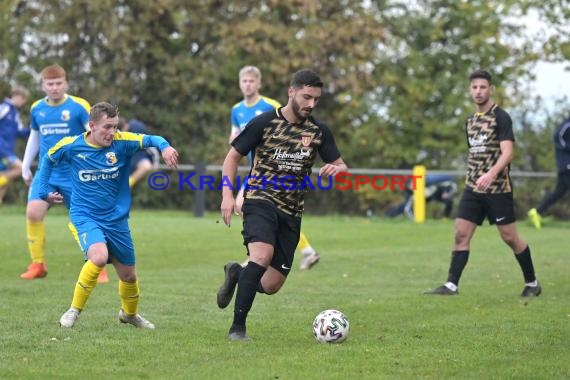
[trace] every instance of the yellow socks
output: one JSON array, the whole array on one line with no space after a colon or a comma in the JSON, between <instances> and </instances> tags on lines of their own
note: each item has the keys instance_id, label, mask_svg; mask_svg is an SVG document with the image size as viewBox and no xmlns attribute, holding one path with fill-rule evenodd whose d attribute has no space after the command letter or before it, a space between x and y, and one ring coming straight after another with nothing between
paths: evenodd
<instances>
[{"instance_id":1,"label":"yellow socks","mask_svg":"<svg viewBox=\"0 0 570 380\"><path fill-rule=\"evenodd\" d=\"M99 275L103 268L97 266L92 262L89 259L84 265L79 275L78 281L76 283L72 302L71 306L79 310L83 309L86 303L89 296L93 290L97 283L97 279Z\"/></svg>"},{"instance_id":2,"label":"yellow socks","mask_svg":"<svg viewBox=\"0 0 570 380\"><path fill-rule=\"evenodd\" d=\"M307 256L309 255L316 254L315 250L313 249L304 233L301 230L300 235L300 237L299 242L297 248L301 251L303 255Z\"/></svg>"},{"instance_id":3,"label":"yellow socks","mask_svg":"<svg viewBox=\"0 0 570 380\"><path fill-rule=\"evenodd\" d=\"M43 263L45 260L45 254L44 250L45 240L45 226L43 221L34 223L27 220L27 230L28 246L31 258L33 263Z\"/></svg>"},{"instance_id":4,"label":"yellow socks","mask_svg":"<svg viewBox=\"0 0 570 380\"><path fill-rule=\"evenodd\" d=\"M73 237L77 244L79 245L80 249L82 249L79 239L78 233L76 229L72 223L70 222L68 222L68 228L72 234Z\"/></svg>"},{"instance_id":5,"label":"yellow socks","mask_svg":"<svg viewBox=\"0 0 570 380\"><path fill-rule=\"evenodd\" d=\"M302 251L310 245L308 240L304 233L301 230L300 235L300 237L297 248Z\"/></svg>"},{"instance_id":6,"label":"yellow socks","mask_svg":"<svg viewBox=\"0 0 570 380\"><path fill-rule=\"evenodd\" d=\"M139 298L139 290L138 281L131 283L124 282L119 279L119 293L121 300L121 305L124 312L128 315L134 315L137 313Z\"/></svg>"}]
</instances>

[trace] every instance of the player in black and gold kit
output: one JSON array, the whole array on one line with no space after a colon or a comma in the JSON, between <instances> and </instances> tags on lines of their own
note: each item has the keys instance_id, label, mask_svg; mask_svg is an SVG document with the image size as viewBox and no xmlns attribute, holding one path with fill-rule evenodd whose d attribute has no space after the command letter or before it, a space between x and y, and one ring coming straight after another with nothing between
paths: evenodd
<instances>
[{"instance_id":1,"label":"player in black and gold kit","mask_svg":"<svg viewBox=\"0 0 570 380\"><path fill-rule=\"evenodd\" d=\"M228 263L225 267L225 280L217 295L218 307L225 308L230 302L237 284L233 323L228 334L229 340L248 340L246 333L246 319L257 292L273 294L279 291L292 267L294 253L298 242L304 205L304 195L308 187L302 185L308 176L318 153L325 163L318 174L327 177L346 171L347 167L341 157L331 132L326 126L313 118L311 114L321 96L323 83L315 72L305 69L294 74L288 90L288 105L264 113L251 120L247 126L231 143L232 147L226 157L223 166L223 177L234 185L239 160L251 151L253 155L252 167L246 189L243 207L243 237L249 256L249 262L244 269L237 263ZM230 225L232 214L237 212L232 189L228 186L223 188L221 211L225 225Z\"/></svg>"},{"instance_id":2,"label":"player in black and gold kit","mask_svg":"<svg viewBox=\"0 0 570 380\"><path fill-rule=\"evenodd\" d=\"M529 246L519 235L516 228L511 180L509 173L514 147L514 138L511 118L507 112L493 103L491 96L494 89L491 76L486 70L476 70L470 76L470 94L477 107L477 112L468 118L466 125L466 135L469 149L467 174L465 189L459 204L458 214L455 223L455 242L447 282L439 287L425 293L427 294L458 295L458 284L463 270L468 262L470 242L478 225L481 225L486 217L491 224L496 224L502 239L513 251L523 273L525 284L521 297L539 296L542 288L536 278Z\"/></svg>"}]
</instances>

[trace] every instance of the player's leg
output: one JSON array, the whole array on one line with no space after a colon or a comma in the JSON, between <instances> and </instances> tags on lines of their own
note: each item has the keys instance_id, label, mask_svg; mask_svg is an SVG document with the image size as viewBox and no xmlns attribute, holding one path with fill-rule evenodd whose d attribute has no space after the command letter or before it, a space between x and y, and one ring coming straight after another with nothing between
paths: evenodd
<instances>
[{"instance_id":1,"label":"player's leg","mask_svg":"<svg viewBox=\"0 0 570 380\"><path fill-rule=\"evenodd\" d=\"M3 163L0 163L0 204L1 204L8 188L9 183L21 176L22 168L22 164L20 160L15 156L11 156L6 158L2 159Z\"/></svg>"},{"instance_id":2,"label":"player's leg","mask_svg":"<svg viewBox=\"0 0 570 380\"><path fill-rule=\"evenodd\" d=\"M224 269L225 278L217 293L217 304L219 308L226 308L231 301L242 269L246 267L249 261L249 257L241 263L242 264L232 261L225 264ZM243 184L236 197L236 208L239 214L243 217L242 209L244 201L244 194L245 184Z\"/></svg>"},{"instance_id":3,"label":"player's leg","mask_svg":"<svg viewBox=\"0 0 570 380\"><path fill-rule=\"evenodd\" d=\"M118 291L121 301L121 308L119 312L119 321L122 323L127 323L139 328L154 329L154 324L147 320L138 313L138 309L140 292L139 285L136 273L134 246L127 220L114 224L105 230L112 263L115 268L119 278Z\"/></svg>"},{"instance_id":4,"label":"player's leg","mask_svg":"<svg viewBox=\"0 0 570 380\"><path fill-rule=\"evenodd\" d=\"M228 340L248 340L246 333L246 320L258 290L263 291L260 287L260 282L272 259L279 226L279 220L276 206L268 202L252 200L245 200L243 210L244 223L243 230L244 242L247 246L250 258L247 266L240 271L237 276L231 280L236 282L225 288L223 284L218 293L218 298L231 299L233 289L237 282L233 322L228 333Z\"/></svg>"},{"instance_id":5,"label":"player's leg","mask_svg":"<svg viewBox=\"0 0 570 380\"><path fill-rule=\"evenodd\" d=\"M284 284L291 270L294 259L296 247L298 247L300 236L301 218L293 217L282 212L278 211L279 222L276 240L274 247L274 252L270 263L260 282L260 291L267 294L274 294L278 292Z\"/></svg>"},{"instance_id":6,"label":"player's leg","mask_svg":"<svg viewBox=\"0 0 570 380\"><path fill-rule=\"evenodd\" d=\"M108 283L109 281L108 272L105 265L100 273L98 278L97 281L99 283ZM81 242L80 244L78 233L76 229L70 221L68 224L68 228L72 234L73 237L76 242L79 246L81 249Z\"/></svg>"},{"instance_id":7,"label":"player's leg","mask_svg":"<svg viewBox=\"0 0 570 380\"><path fill-rule=\"evenodd\" d=\"M39 195L39 178L36 174L33 179L29 190L27 207L26 211L27 227L28 247L32 262L27 271L20 276L22 279L32 279L45 277L47 274L47 267L45 257L45 228L44 219L51 204L41 199ZM62 180L58 183L50 182L47 186L47 192L58 192L63 196L65 205L69 209L71 194L71 186L69 180Z\"/></svg>"},{"instance_id":8,"label":"player's leg","mask_svg":"<svg viewBox=\"0 0 570 380\"><path fill-rule=\"evenodd\" d=\"M3 200L8 189L8 187L6 186L0 186L0 206L3 202ZM0 174L1 176L1 172Z\"/></svg>"},{"instance_id":9,"label":"player's leg","mask_svg":"<svg viewBox=\"0 0 570 380\"><path fill-rule=\"evenodd\" d=\"M70 308L64 313L60 319L60 326L65 327L73 327L79 315L84 308L87 301L93 290L97 284L97 279L102 269L108 261L109 255L104 233L95 223L87 221L82 221L73 225L77 228L80 244L86 256L86 260L81 270L76 283Z\"/></svg>"},{"instance_id":10,"label":"player's leg","mask_svg":"<svg viewBox=\"0 0 570 380\"><path fill-rule=\"evenodd\" d=\"M3 200L8 188L9 181L4 171L6 169L3 165L1 161L0 162L0 206L3 202Z\"/></svg>"},{"instance_id":11,"label":"player's leg","mask_svg":"<svg viewBox=\"0 0 570 380\"><path fill-rule=\"evenodd\" d=\"M131 173L129 177L129 184L130 188L133 188L135 184L139 182L143 178L153 169L153 165L149 158L144 157L138 160L136 164L135 168Z\"/></svg>"},{"instance_id":12,"label":"player's leg","mask_svg":"<svg viewBox=\"0 0 570 380\"><path fill-rule=\"evenodd\" d=\"M523 274L525 285L523 290L521 296L526 297L539 296L542 290L541 286L536 277L530 247L519 235L516 228L516 223L512 223L505 225L498 225L497 227L503 240L512 250Z\"/></svg>"},{"instance_id":13,"label":"player's leg","mask_svg":"<svg viewBox=\"0 0 570 380\"><path fill-rule=\"evenodd\" d=\"M449 267L447 281L442 285L424 294L450 295L458 295L458 286L462 273L468 262L470 251L470 242L476 230L477 225L481 225L486 215L483 202L479 195L465 190L459 204L458 216L455 221L455 228L454 245L451 256L451 261Z\"/></svg>"},{"instance_id":14,"label":"player's leg","mask_svg":"<svg viewBox=\"0 0 570 380\"><path fill-rule=\"evenodd\" d=\"M533 208L527 212L528 217L533 226L537 229L541 229L542 223L542 217L547 210L564 196L570 188L570 172L566 172L564 173L558 174L556 186L553 192L550 193L545 196L537 208Z\"/></svg>"},{"instance_id":15,"label":"player's leg","mask_svg":"<svg viewBox=\"0 0 570 380\"><path fill-rule=\"evenodd\" d=\"M453 198L452 196L448 196L444 194L441 199L441 202L444 204L443 217L447 219L451 217L451 213L453 208Z\"/></svg>"},{"instance_id":16,"label":"player's leg","mask_svg":"<svg viewBox=\"0 0 570 380\"><path fill-rule=\"evenodd\" d=\"M20 275L21 278L31 280L47 276L47 268L45 260L45 228L44 219L49 207L49 203L41 200L35 191L38 187L35 180L30 190L26 211L26 225L28 245L29 254L31 258L31 262L26 271Z\"/></svg>"},{"instance_id":17,"label":"player's leg","mask_svg":"<svg viewBox=\"0 0 570 380\"><path fill-rule=\"evenodd\" d=\"M306 270L310 269L319 262L320 258L319 254L314 250L305 234L301 230L300 235L299 242L297 247L301 252L303 256L300 263L300 270Z\"/></svg>"},{"instance_id":18,"label":"player's leg","mask_svg":"<svg viewBox=\"0 0 570 380\"><path fill-rule=\"evenodd\" d=\"M514 203L512 193L508 194L499 194L490 196L493 215L497 225L498 230L502 239L512 250L523 274L525 286L521 295L525 297L541 295L541 287L536 278L533 262L529 245L519 236L516 226L514 210Z\"/></svg>"}]
</instances>

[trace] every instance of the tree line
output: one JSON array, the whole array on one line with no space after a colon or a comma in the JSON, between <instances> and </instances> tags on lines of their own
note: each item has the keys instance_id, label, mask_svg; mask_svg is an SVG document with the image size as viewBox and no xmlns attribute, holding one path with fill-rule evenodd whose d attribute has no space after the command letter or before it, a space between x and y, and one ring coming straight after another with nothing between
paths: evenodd
<instances>
[{"instance_id":1,"label":"tree line","mask_svg":"<svg viewBox=\"0 0 570 380\"><path fill-rule=\"evenodd\" d=\"M243 65L257 65L263 72L262 93L284 103L291 73L306 66L319 72L325 81L325 93L314 115L332 128L345 160L353 167L410 169L418 161L433 169L454 170L463 168L465 153L464 118L474 109L468 95L467 75L476 68L486 68L494 74L497 83L496 100L505 108L513 111L518 144L517 158L513 164L518 170L553 171L551 134L556 122L569 108L563 99L555 111L544 112L544 102L531 92L533 65L542 60L565 61L570 55L570 35L564 22L570 14L564 1L497 1L299 0L250 0L230 1L208 0L157 0L150 2L139 0L13 0L0 3L0 69L4 83L18 83L31 89L35 98L43 96L38 87L38 72L49 63L60 63L68 72L71 93L95 102L106 100L118 103L122 116L144 120L155 132L164 135L179 149L183 163L221 163L228 148L230 107L242 98L237 83L237 73ZM527 26L519 21L532 14L543 22L550 34L529 34ZM383 194L373 197L355 194L348 203L361 210L368 203L391 200ZM181 194L171 194L167 199L147 200L149 206L170 206L187 202Z\"/></svg>"}]
</instances>

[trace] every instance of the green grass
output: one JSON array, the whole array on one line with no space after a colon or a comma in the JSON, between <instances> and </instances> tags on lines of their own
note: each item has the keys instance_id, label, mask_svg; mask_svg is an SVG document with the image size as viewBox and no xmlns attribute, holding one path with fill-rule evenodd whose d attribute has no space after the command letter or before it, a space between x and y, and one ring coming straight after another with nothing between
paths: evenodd
<instances>
[{"instance_id":1,"label":"green grass","mask_svg":"<svg viewBox=\"0 0 570 380\"><path fill-rule=\"evenodd\" d=\"M227 330L231 322L233 305L222 311L215 305L215 293L222 280L224 262L244 259L238 223L230 229L224 227L213 213L197 220L188 212L156 212L133 210L131 224L139 261L137 267L142 291L140 312L157 325L154 331L139 330L118 323L117 277L111 267L111 283L97 286L74 329L59 329L57 322L70 303L73 289L83 258L66 228L67 217L61 208L52 210L46 220L48 233L47 252L49 275L44 280L24 281L18 277L28 263L25 234L24 209L4 206L0 211L0 329L0 379L92 379L105 378L140 379L337 379L422 378L443 379L472 378L562 379L570 377L570 310L568 274L568 223L552 223L538 232L520 223L520 234L530 242L537 272L545 290L540 298L529 300L518 297L523 287L522 275L512 254L492 226L478 229L458 297L425 296L421 293L445 280L453 237L452 221L429 221L424 225L415 225L404 219L390 220L341 217L305 217L304 229L312 243L322 253L322 261L309 272L293 271L283 289L274 296L258 295L249 318L248 332L253 341L246 343L225 341ZM341 309L352 323L349 339L340 345L319 345L312 336L312 320L319 311L329 308Z\"/></svg>"}]
</instances>

